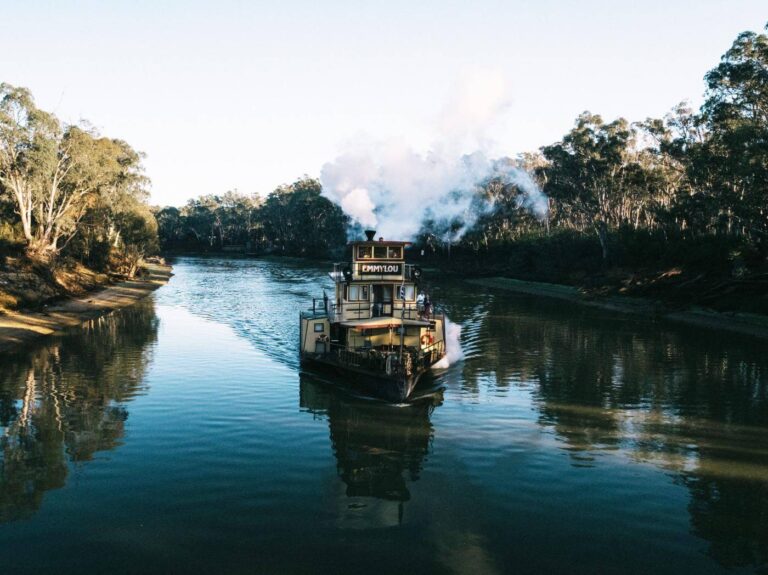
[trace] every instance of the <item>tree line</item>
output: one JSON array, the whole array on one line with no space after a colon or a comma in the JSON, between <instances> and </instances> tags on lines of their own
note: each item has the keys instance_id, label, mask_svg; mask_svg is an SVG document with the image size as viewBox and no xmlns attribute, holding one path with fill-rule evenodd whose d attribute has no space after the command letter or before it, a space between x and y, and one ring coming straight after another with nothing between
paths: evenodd
<instances>
[{"instance_id":1,"label":"tree line","mask_svg":"<svg viewBox=\"0 0 768 575\"><path fill-rule=\"evenodd\" d=\"M629 253L647 262L672 246L701 244L745 265L764 266L768 247L768 35L749 32L741 33L716 67L707 72L705 100L699 111L682 102L664 117L632 123L623 118L607 121L597 114L583 112L562 140L508 162L533 173L549 202L548 217L539 220L525 209L521 189L491 178L480 187L478 194L492 201L495 208L482 214L473 229L452 246L469 252L498 251L515 244L588 243L598 248L601 264L624 264ZM420 232L420 241L437 253L452 247L443 240L454 222L428 221ZM643 249L650 249L648 254L637 254Z\"/></svg>"},{"instance_id":2,"label":"tree line","mask_svg":"<svg viewBox=\"0 0 768 575\"><path fill-rule=\"evenodd\" d=\"M425 220L416 240L429 256L459 258L474 262L488 261L483 254L523 271L537 267L542 259L566 269L650 264L660 259L683 260L696 256L714 266L755 269L765 265L768 240L768 34L743 32L706 77L705 103L696 111L683 102L665 116L632 123L623 118L607 121L598 114L583 112L562 139L535 152L499 161L530 173L548 198L548 212L543 219L527 210L524 191L500 178L490 178L476 186L479 211L474 223L458 240L451 232L465 228L463 221ZM63 125L55 116L36 107L29 91L2 83L0 87L0 241L18 241L35 257L48 258L64 253L98 267L115 258L134 261L159 247L168 251L240 250L249 253L320 257L340 254L356 226L338 206L323 196L320 182L306 176L265 196L247 196L234 191L191 199L182 207L149 208L141 155L121 140L101 137L86 125Z\"/></svg>"},{"instance_id":3,"label":"tree line","mask_svg":"<svg viewBox=\"0 0 768 575\"><path fill-rule=\"evenodd\" d=\"M263 199L260 195L247 196L231 190L222 195L206 195L190 200L182 208L166 207L155 211L163 249L170 251L217 251L230 249L255 254L269 254L295 256L320 257L339 253L345 246L349 221L340 207L321 195L322 187L317 180L305 177L289 185L280 186Z\"/></svg>"},{"instance_id":4,"label":"tree line","mask_svg":"<svg viewBox=\"0 0 768 575\"><path fill-rule=\"evenodd\" d=\"M517 259L513 268L524 271L544 260L564 268L598 269L613 265L649 265L665 258L671 263L696 257L712 266L764 266L768 243L768 35L746 32L739 35L716 67L706 74L705 102L698 111L681 102L665 116L632 123L622 117L611 121L591 112L582 113L561 140L532 153L498 160L506 168L512 166L530 173L548 198L548 213L543 219L527 210L524 191L500 178L489 178L476 187L478 212L475 223L457 240L453 231L466 228L461 218L446 220L425 219L416 241L430 256L475 262L491 259L506 262ZM180 208L167 207L156 211L162 246L174 250L214 250L237 246L252 253L317 256L341 251L355 224L337 206L322 196L320 182L306 177L274 191L267 198L231 193L198 197Z\"/></svg>"},{"instance_id":5,"label":"tree line","mask_svg":"<svg viewBox=\"0 0 768 575\"><path fill-rule=\"evenodd\" d=\"M133 274L140 259L146 254L157 250L157 225L148 205L148 179L143 175L142 156L122 140L103 137L87 124L68 125L61 122L56 116L37 107L29 90L3 83L0 87L0 247L22 245L30 258L50 263L61 256L75 258L94 268Z\"/></svg>"}]
</instances>

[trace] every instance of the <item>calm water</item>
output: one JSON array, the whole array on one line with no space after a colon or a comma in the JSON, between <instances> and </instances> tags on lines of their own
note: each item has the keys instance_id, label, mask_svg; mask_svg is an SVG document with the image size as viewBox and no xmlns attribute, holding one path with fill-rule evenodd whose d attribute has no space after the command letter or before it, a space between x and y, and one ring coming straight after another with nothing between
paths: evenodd
<instances>
[{"instance_id":1,"label":"calm water","mask_svg":"<svg viewBox=\"0 0 768 575\"><path fill-rule=\"evenodd\" d=\"M768 572L768 346L764 341L624 318L548 300L488 291L454 281L435 291L453 320L461 324L466 359L422 383L419 401L407 406L390 406L350 396L313 375L300 373L296 356L298 311L327 284L324 268L301 263L187 258L176 261L174 279L147 301L0 361L0 565L3 573L717 573Z\"/></svg>"}]
</instances>

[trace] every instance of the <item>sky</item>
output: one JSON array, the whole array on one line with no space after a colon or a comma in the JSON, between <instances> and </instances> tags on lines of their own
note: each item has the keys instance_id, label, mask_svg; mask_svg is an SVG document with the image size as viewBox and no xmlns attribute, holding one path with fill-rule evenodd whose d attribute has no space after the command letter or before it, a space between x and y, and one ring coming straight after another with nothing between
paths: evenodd
<instances>
[{"instance_id":1,"label":"sky","mask_svg":"<svg viewBox=\"0 0 768 575\"><path fill-rule=\"evenodd\" d=\"M632 121L661 116L683 99L699 106L705 88L703 78L742 30L761 31L768 20L766 0L524 1L304 1L90 0L0 0L0 81L31 89L38 105L68 123L86 120L106 136L122 139L147 155L144 164L152 183L152 204L181 205L190 197L236 189L244 194L265 194L304 175L319 177L323 166L345 152L370 142L397 141L422 154L448 140L468 154L477 146L496 156L513 156L559 140L571 128L577 115L587 109L609 120L622 116Z\"/></svg>"}]
</instances>

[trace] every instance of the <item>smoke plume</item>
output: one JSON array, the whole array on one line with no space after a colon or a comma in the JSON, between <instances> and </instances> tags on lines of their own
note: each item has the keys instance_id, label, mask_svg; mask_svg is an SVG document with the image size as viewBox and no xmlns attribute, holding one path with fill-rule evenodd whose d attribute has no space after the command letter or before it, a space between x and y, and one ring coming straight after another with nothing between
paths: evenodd
<instances>
[{"instance_id":1,"label":"smoke plume","mask_svg":"<svg viewBox=\"0 0 768 575\"><path fill-rule=\"evenodd\" d=\"M380 235L390 239L409 239L416 235L425 219L444 224L448 231L444 240L456 241L483 215L493 211L495 199L482 193L482 186L492 180L517 188L519 205L542 219L547 215L547 200L530 175L506 158L493 158L489 150L493 146L487 135L489 127L495 124L509 106L507 91L498 73L468 79L455 92L455 96L438 119L436 142L426 153L392 142L370 141L350 146L334 160L324 165L321 172L321 180L325 194L363 227L377 229Z\"/></svg>"}]
</instances>

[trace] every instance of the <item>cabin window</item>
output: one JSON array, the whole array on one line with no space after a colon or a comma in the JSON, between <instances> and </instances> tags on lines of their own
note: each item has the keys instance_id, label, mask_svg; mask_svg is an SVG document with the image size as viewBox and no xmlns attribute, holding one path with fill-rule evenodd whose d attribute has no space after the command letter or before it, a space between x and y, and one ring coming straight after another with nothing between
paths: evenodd
<instances>
[{"instance_id":1,"label":"cabin window","mask_svg":"<svg viewBox=\"0 0 768 575\"><path fill-rule=\"evenodd\" d=\"M324 324L322 323L314 323L314 332L324 332Z\"/></svg>"},{"instance_id":2,"label":"cabin window","mask_svg":"<svg viewBox=\"0 0 768 575\"><path fill-rule=\"evenodd\" d=\"M347 300L350 301L368 301L369 298L368 293L368 285L348 285Z\"/></svg>"},{"instance_id":3,"label":"cabin window","mask_svg":"<svg viewBox=\"0 0 768 575\"><path fill-rule=\"evenodd\" d=\"M397 285L395 291L397 299L399 300L403 299L400 296L400 288L403 287L405 294L405 300L409 301L413 301L415 298L415 286L412 284L406 284L403 286Z\"/></svg>"},{"instance_id":4,"label":"cabin window","mask_svg":"<svg viewBox=\"0 0 768 575\"><path fill-rule=\"evenodd\" d=\"M371 259L373 250L372 246L358 246L357 257L359 259Z\"/></svg>"},{"instance_id":5,"label":"cabin window","mask_svg":"<svg viewBox=\"0 0 768 575\"><path fill-rule=\"evenodd\" d=\"M386 259L387 255L387 247L385 246L375 246L374 249L374 258L377 259Z\"/></svg>"},{"instance_id":6,"label":"cabin window","mask_svg":"<svg viewBox=\"0 0 768 575\"><path fill-rule=\"evenodd\" d=\"M399 246L389 246L388 249L388 258L391 259L402 259L402 248Z\"/></svg>"}]
</instances>

